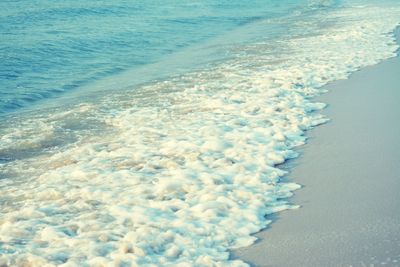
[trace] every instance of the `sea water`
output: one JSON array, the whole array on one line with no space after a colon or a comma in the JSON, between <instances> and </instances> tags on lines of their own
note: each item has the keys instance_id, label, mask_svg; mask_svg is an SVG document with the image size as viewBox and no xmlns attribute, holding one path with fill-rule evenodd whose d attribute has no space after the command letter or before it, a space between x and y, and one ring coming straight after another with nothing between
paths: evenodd
<instances>
[{"instance_id":1,"label":"sea water","mask_svg":"<svg viewBox=\"0 0 400 267\"><path fill-rule=\"evenodd\" d=\"M171 1L164 3L160 1L93 1L39 1L1 1L0 6L1 57L0 74L2 78L0 82L0 112L8 112L29 105L41 99L51 97L66 91L79 90L83 87L103 78L158 62L164 56L177 52L194 44L203 42L243 25L265 18L278 17L300 6L306 2L293 0L268 2L257 0L249 4L238 1ZM116 87L128 86L120 83Z\"/></svg>"},{"instance_id":2,"label":"sea water","mask_svg":"<svg viewBox=\"0 0 400 267\"><path fill-rule=\"evenodd\" d=\"M323 93L322 86L332 81L346 78L354 71L396 55L397 46L392 32L400 21L400 4L395 1L212 1L66 1L37 1L1 1L0 11L0 265L65 266L246 266L243 261L229 259L229 250L252 244L256 238L250 235L269 225L268 214L297 207L285 201L301 185L281 180L285 173L278 165L298 155L294 148L305 143L304 131L329 120L318 112L326 104L313 102L312 97Z\"/></svg>"}]
</instances>

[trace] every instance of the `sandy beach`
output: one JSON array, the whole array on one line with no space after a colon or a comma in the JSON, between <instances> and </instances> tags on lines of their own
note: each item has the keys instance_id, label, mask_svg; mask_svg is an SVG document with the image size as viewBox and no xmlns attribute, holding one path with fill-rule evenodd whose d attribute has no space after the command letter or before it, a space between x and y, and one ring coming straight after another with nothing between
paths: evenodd
<instances>
[{"instance_id":1,"label":"sandy beach","mask_svg":"<svg viewBox=\"0 0 400 267\"><path fill-rule=\"evenodd\" d=\"M400 125L399 121L400 109L400 58L396 57L354 73L349 79L335 82L325 87L330 92L316 99L329 105L324 112L332 121L307 133L309 143L300 149L301 157L285 165L291 172L286 179L303 185L303 189L297 190L290 202L303 206L300 209L279 213L270 227L256 235L260 239L254 245L234 252L234 258L240 258L255 266L400 266L400 200L399 196L400 184ZM397 36L399 41L399 30Z\"/></svg>"}]
</instances>

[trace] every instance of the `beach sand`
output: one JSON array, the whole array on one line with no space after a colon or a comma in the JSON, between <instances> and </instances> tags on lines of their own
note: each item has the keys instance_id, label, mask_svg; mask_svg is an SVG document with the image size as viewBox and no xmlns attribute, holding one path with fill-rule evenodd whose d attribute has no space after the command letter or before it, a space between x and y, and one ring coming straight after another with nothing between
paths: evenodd
<instances>
[{"instance_id":1,"label":"beach sand","mask_svg":"<svg viewBox=\"0 0 400 267\"><path fill-rule=\"evenodd\" d=\"M287 178L304 186L289 200L295 204L299 204L303 208L278 213L270 227L256 235L260 240L253 245L233 252L233 258L240 258L254 266L311 266L400 266L400 58L396 57L354 73L349 79L335 82L325 87L330 92L315 100L330 104L323 113L330 117L330 122L307 133L309 144L300 149L301 157L290 162L286 166L291 172ZM398 40L400 35L397 30Z\"/></svg>"}]
</instances>

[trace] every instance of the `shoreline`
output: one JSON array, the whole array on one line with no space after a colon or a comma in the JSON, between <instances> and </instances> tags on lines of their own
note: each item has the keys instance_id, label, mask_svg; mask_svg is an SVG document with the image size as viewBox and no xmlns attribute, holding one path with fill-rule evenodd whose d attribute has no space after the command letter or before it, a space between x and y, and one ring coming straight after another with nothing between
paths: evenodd
<instances>
[{"instance_id":1,"label":"shoreline","mask_svg":"<svg viewBox=\"0 0 400 267\"><path fill-rule=\"evenodd\" d=\"M321 93L321 86L343 78L366 66L370 66L396 55L397 46L392 31L399 24L400 6L390 4L358 6L350 2L333 9L327 5L294 3L300 8L276 20L257 20L242 32L253 35L247 39L239 33L235 44L225 36L220 36L227 46L220 44L209 48L213 51L223 51L220 59L198 70L179 74L175 67L181 64L179 57L172 56L178 65L172 65L171 72L178 75L155 80L124 91L115 81L120 90L90 98L69 99L54 107L44 106L37 110L1 121L0 140L0 185L5 196L0 198L2 214L0 229L0 266L84 265L248 266L242 261L229 258L230 249L248 246L256 240L253 235L272 222L264 215L277 212L272 217L281 216L278 212L298 207L287 203L301 182L290 182L281 169L297 163L293 158L298 156L296 149L305 144L307 130L326 122L327 118L320 113L326 105L312 100ZM246 14L243 8L260 12L252 3L233 7L234 12ZM396 115L389 121L398 121Z\"/></svg>"},{"instance_id":2,"label":"shoreline","mask_svg":"<svg viewBox=\"0 0 400 267\"><path fill-rule=\"evenodd\" d=\"M258 241L251 246L232 251L232 259L240 259L254 266L374 266L379 265L400 266L400 200L397 195L400 188L400 144L398 140L400 128L396 114L400 114L400 55L354 72L348 79L336 81L323 87L329 91L314 100L330 105L322 112L332 121L307 132L309 144L298 150L302 156L285 164L284 169L290 169L290 173L286 178L303 186L289 201L303 207L296 210L284 211L267 218L274 221L269 227L256 234ZM398 44L400 40L400 27L395 30Z\"/></svg>"}]
</instances>

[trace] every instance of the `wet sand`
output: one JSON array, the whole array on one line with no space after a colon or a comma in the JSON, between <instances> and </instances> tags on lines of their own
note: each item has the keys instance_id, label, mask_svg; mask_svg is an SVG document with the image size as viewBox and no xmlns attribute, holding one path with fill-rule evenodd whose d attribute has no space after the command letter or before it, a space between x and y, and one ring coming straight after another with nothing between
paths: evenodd
<instances>
[{"instance_id":1,"label":"wet sand","mask_svg":"<svg viewBox=\"0 0 400 267\"><path fill-rule=\"evenodd\" d=\"M287 164L291 172L287 179L303 185L290 200L293 204L300 204L302 208L279 213L270 227L256 235L260 240L254 245L235 251L232 257L242 259L254 266L300 267L305 266L400 266L400 58L396 57L354 73L349 79L335 82L325 87L330 92L316 99L329 105L324 112L332 121L307 133L309 143L300 149L301 157ZM398 29L396 37L400 36Z\"/></svg>"}]
</instances>

